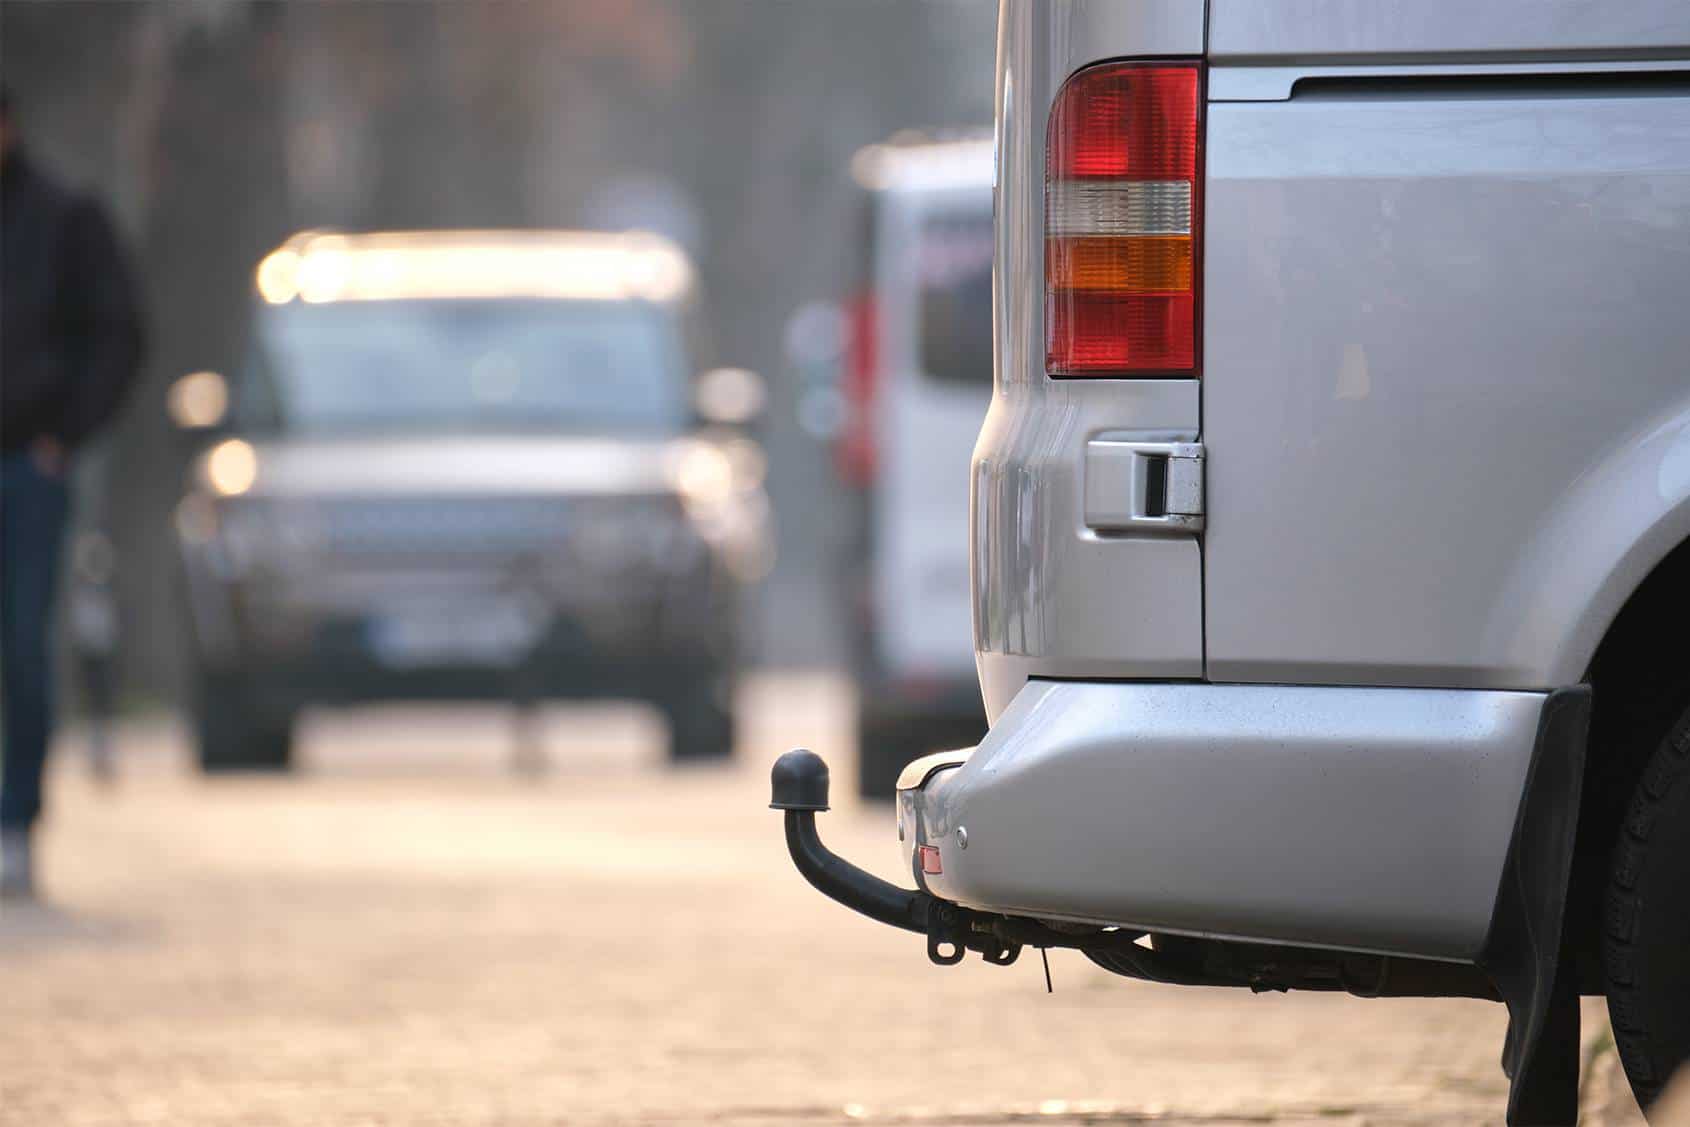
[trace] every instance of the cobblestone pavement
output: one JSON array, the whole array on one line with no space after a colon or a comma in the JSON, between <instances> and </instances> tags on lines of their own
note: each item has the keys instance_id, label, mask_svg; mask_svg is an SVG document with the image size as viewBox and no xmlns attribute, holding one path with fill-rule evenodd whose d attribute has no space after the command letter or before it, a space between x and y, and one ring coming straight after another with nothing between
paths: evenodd
<instances>
[{"instance_id":1,"label":"cobblestone pavement","mask_svg":"<svg viewBox=\"0 0 1690 1127\"><path fill-rule=\"evenodd\" d=\"M1118 980L1067 951L1051 956L1055 993L1046 996L1037 958L1004 968L928 966L917 939L856 918L805 888L783 855L777 816L763 808L769 759L795 741L823 749L846 778L845 692L831 679L782 677L752 684L739 767L666 771L654 719L628 709L555 710L544 721L549 773L529 780L506 771L505 721L497 712L400 711L310 718L302 773L290 779L201 780L188 770L180 732L162 722L125 729L121 780L102 789L85 778L74 735L63 742L44 853L49 905L0 915L0 1121L9 1127L44 1124L769 1124L1234 1123L1410 1124L1499 1122L1506 1087L1496 1064L1505 1019L1499 1006L1469 1001L1392 1001L1164 988ZM823 826L834 846L891 876L898 866L887 812L848 804ZM1633 1122L1596 1022L1587 1123Z\"/></svg>"}]
</instances>

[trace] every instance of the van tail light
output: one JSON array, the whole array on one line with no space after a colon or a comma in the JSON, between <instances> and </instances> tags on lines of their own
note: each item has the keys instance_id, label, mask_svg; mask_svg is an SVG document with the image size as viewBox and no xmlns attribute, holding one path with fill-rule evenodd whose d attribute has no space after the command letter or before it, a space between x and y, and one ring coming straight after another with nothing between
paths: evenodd
<instances>
[{"instance_id":1,"label":"van tail light","mask_svg":"<svg viewBox=\"0 0 1690 1127\"><path fill-rule=\"evenodd\" d=\"M1049 121L1046 152L1045 253L1047 372L1056 377L1196 376L1199 372L1198 321L1201 269L1201 71L1199 63L1107 63L1084 69L1071 76L1057 96Z\"/></svg>"},{"instance_id":2,"label":"van tail light","mask_svg":"<svg viewBox=\"0 0 1690 1127\"><path fill-rule=\"evenodd\" d=\"M875 401L879 358L876 307L872 293L863 293L848 304L849 334L844 375L844 425L835 447L836 466L841 478L852 487L865 488L873 483L877 468L877 445L875 431Z\"/></svg>"}]
</instances>

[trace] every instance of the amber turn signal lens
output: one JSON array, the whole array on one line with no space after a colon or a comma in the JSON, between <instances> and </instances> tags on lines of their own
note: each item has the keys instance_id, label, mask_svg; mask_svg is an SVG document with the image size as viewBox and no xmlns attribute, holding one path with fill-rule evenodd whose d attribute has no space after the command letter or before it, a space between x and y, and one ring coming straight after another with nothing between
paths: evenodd
<instances>
[{"instance_id":1,"label":"amber turn signal lens","mask_svg":"<svg viewBox=\"0 0 1690 1127\"><path fill-rule=\"evenodd\" d=\"M1190 236L1109 237L1060 238L1047 241L1046 272L1048 283L1053 289L1119 293L1186 293L1192 289L1192 242Z\"/></svg>"}]
</instances>

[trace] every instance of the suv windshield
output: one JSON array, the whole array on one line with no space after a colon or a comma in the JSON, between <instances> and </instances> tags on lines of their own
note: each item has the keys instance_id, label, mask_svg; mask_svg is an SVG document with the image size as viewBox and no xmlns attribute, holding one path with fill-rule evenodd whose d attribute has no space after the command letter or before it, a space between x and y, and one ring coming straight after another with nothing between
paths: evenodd
<instances>
[{"instance_id":1,"label":"suv windshield","mask_svg":"<svg viewBox=\"0 0 1690 1127\"><path fill-rule=\"evenodd\" d=\"M248 377L242 416L247 425L282 427L292 431L502 429L675 430L686 420L686 400L676 317L667 310L641 302L486 299L428 299L263 307L258 313L253 368Z\"/></svg>"}]
</instances>

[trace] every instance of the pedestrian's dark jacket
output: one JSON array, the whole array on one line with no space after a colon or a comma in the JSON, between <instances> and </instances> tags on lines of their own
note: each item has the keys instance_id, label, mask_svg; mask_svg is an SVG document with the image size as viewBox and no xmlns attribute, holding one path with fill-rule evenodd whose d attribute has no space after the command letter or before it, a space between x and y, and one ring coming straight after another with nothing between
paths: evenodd
<instances>
[{"instance_id":1,"label":"pedestrian's dark jacket","mask_svg":"<svg viewBox=\"0 0 1690 1127\"><path fill-rule=\"evenodd\" d=\"M64 188L41 173L22 150L14 146L0 172L0 447L9 452L47 436L72 449L104 424L120 404L139 366L142 350L142 322L130 270L109 220L97 201Z\"/></svg>"}]
</instances>

